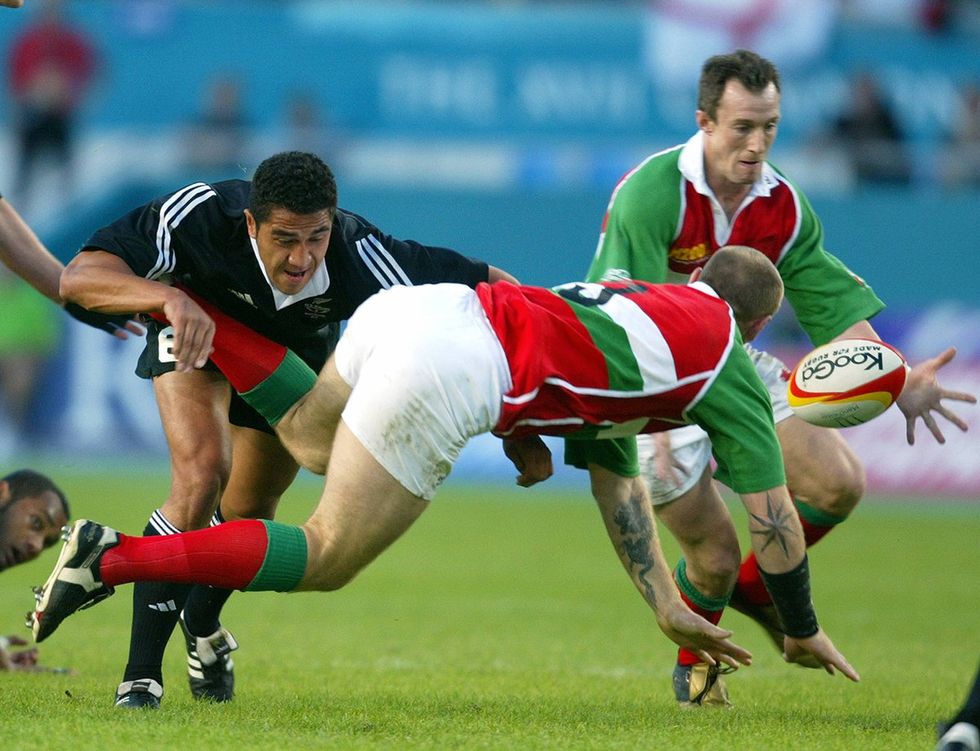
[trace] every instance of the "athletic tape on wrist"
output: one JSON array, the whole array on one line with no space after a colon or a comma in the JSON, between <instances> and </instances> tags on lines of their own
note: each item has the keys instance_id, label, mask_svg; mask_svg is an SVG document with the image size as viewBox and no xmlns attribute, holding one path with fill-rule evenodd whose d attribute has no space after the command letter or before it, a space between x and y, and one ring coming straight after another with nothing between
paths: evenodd
<instances>
[{"instance_id":1,"label":"athletic tape on wrist","mask_svg":"<svg viewBox=\"0 0 980 751\"><path fill-rule=\"evenodd\" d=\"M759 571L767 589L771 596L785 635L796 638L806 638L815 635L819 628L811 597L811 588L807 554L796 568L782 574L770 574L764 571L760 567Z\"/></svg>"}]
</instances>

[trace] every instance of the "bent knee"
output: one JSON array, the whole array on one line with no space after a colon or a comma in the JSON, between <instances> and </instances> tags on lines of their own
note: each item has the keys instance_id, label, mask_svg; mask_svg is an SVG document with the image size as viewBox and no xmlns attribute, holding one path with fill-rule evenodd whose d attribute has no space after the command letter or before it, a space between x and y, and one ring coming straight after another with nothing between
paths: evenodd
<instances>
[{"instance_id":1,"label":"bent knee","mask_svg":"<svg viewBox=\"0 0 980 751\"><path fill-rule=\"evenodd\" d=\"M724 597L734 588L741 562L739 548L736 546L728 549L718 548L698 551L693 555L685 554L686 574L688 579L702 594L714 598Z\"/></svg>"},{"instance_id":2,"label":"bent knee","mask_svg":"<svg viewBox=\"0 0 980 751\"><path fill-rule=\"evenodd\" d=\"M324 476L330 456L329 451L323 448L301 445L293 441L283 440L283 444L296 462L300 466L317 475Z\"/></svg>"},{"instance_id":3,"label":"bent knee","mask_svg":"<svg viewBox=\"0 0 980 751\"><path fill-rule=\"evenodd\" d=\"M864 467L854 455L847 451L835 465L825 467L808 491L799 495L800 500L828 514L843 518L850 514L864 495L866 488L866 475Z\"/></svg>"}]
</instances>

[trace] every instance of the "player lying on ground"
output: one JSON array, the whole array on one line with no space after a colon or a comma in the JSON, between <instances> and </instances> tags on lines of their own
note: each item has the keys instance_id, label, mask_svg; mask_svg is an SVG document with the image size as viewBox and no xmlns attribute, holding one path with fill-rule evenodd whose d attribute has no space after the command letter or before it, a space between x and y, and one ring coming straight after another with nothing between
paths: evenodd
<instances>
[{"instance_id":1,"label":"player lying on ground","mask_svg":"<svg viewBox=\"0 0 980 751\"><path fill-rule=\"evenodd\" d=\"M320 504L301 528L260 520L238 521L179 535L138 539L84 519L75 524L52 575L39 591L31 623L38 642L50 635L67 616L110 595L117 584L146 580L193 582L247 590L334 590L343 586L410 527L426 507L469 438L489 430L504 438L526 485L548 475L551 463L533 450L542 434L586 437L596 454L588 466L592 488L615 550L667 636L710 663L749 664L751 654L729 641L731 633L709 623L682 604L660 548L650 502L637 476L636 455L616 458L633 469L619 474L605 468L601 448L625 445L593 439L659 430L688 421L702 425L712 437L719 465L727 470L749 513L753 543L786 629L785 655L791 661L808 656L856 681L858 675L818 625L812 602L802 532L787 491L767 393L740 344L743 333L763 327L781 302L782 285L772 263L751 249L733 248L717 254L691 285L657 286L636 283L570 284L552 290L501 283L470 288L448 284L393 289L378 294L356 311L336 351L317 377L295 355L216 311L208 310L216 325L212 359L240 394L275 426L280 438L300 464L327 477Z\"/></svg>"}]
</instances>

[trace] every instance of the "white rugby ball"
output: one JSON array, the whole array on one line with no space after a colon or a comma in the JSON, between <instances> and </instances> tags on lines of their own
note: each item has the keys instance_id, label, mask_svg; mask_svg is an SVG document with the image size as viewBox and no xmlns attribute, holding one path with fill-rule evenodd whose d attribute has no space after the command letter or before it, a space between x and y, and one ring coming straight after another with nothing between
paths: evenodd
<instances>
[{"instance_id":1,"label":"white rugby ball","mask_svg":"<svg viewBox=\"0 0 980 751\"><path fill-rule=\"evenodd\" d=\"M909 367L898 350L888 344L871 339L855 338L834 341L816 348L804 357L792 371L788 386L788 401L795 414L809 423L823 427L840 428L862 424L878 416L894 403L904 387Z\"/></svg>"}]
</instances>

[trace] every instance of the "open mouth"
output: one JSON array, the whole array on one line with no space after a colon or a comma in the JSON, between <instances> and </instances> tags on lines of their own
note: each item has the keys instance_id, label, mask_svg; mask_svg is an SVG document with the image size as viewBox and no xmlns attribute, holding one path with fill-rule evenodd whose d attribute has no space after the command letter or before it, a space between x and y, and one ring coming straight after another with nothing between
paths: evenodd
<instances>
[{"instance_id":1,"label":"open mouth","mask_svg":"<svg viewBox=\"0 0 980 751\"><path fill-rule=\"evenodd\" d=\"M289 280L294 281L301 281L308 275L308 270L297 271L287 270L283 269L283 273Z\"/></svg>"}]
</instances>

